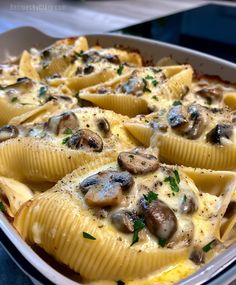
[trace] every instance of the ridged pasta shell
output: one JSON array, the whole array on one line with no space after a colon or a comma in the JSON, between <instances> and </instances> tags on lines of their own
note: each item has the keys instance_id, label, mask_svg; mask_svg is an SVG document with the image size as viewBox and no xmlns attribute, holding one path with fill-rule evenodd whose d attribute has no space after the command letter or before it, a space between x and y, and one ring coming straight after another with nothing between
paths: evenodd
<instances>
[{"instance_id":1,"label":"ridged pasta shell","mask_svg":"<svg viewBox=\"0 0 236 285\"><path fill-rule=\"evenodd\" d=\"M190 140L184 138L169 134L164 134L161 133L157 134L159 150L160 155L166 162L175 164L208 169L219 170L232 170L236 169L236 147L233 145L219 146L215 146L208 143ZM146 146L150 145L150 139L153 134L153 130L149 127L138 123L125 123L125 126L130 133L138 140Z\"/></svg>"},{"instance_id":2,"label":"ridged pasta shell","mask_svg":"<svg viewBox=\"0 0 236 285\"><path fill-rule=\"evenodd\" d=\"M34 105L27 105L13 104L10 102L9 102L4 98L0 98L0 109L5 111L1 113L0 120L0 126L3 125L7 124L13 117L18 116L34 109L38 107Z\"/></svg>"},{"instance_id":3,"label":"ridged pasta shell","mask_svg":"<svg viewBox=\"0 0 236 285\"><path fill-rule=\"evenodd\" d=\"M0 177L0 200L2 200L6 210L9 216L13 217L22 205L33 197L33 194L31 190L25 185L15 180L4 177Z\"/></svg>"},{"instance_id":4,"label":"ridged pasta shell","mask_svg":"<svg viewBox=\"0 0 236 285\"><path fill-rule=\"evenodd\" d=\"M39 74L38 73L34 67L32 66L31 59L31 55L26 51L24 51L21 56L19 66L19 73L21 77L27 77L33 80L40 80Z\"/></svg>"},{"instance_id":5,"label":"ridged pasta shell","mask_svg":"<svg viewBox=\"0 0 236 285\"><path fill-rule=\"evenodd\" d=\"M80 150L72 150L49 145L45 141L26 137L27 138L13 139L9 140L0 144L0 171L1 175L15 178L19 180L42 181L47 181L56 182L68 173L72 171L76 168L84 165L94 160L99 160L103 164L115 160L117 155L116 151L112 150L106 151L99 153L88 152Z\"/></svg>"},{"instance_id":6,"label":"ridged pasta shell","mask_svg":"<svg viewBox=\"0 0 236 285\"><path fill-rule=\"evenodd\" d=\"M235 110L236 108L236 92L228 92L223 95L223 100L226 106L227 105L231 110Z\"/></svg>"},{"instance_id":7,"label":"ridged pasta shell","mask_svg":"<svg viewBox=\"0 0 236 285\"><path fill-rule=\"evenodd\" d=\"M185 248L177 250L169 249L161 249L157 247L130 247L130 243L118 241L119 233L115 232L112 228L99 228L99 223L81 203L80 200L75 201L69 194L58 191L56 189L38 196L32 201L25 204L18 213L14 222L14 225L23 238L30 243L36 243L45 249L48 253L53 255L56 259L68 265L70 268L79 273L88 280L109 280L130 279L136 277L142 277L162 266L186 258L189 250ZM83 238L82 232L88 232L97 239L93 241Z\"/></svg>"},{"instance_id":8,"label":"ridged pasta shell","mask_svg":"<svg viewBox=\"0 0 236 285\"><path fill-rule=\"evenodd\" d=\"M158 84L158 87L150 93L144 92L146 93L138 97L134 95L119 93L111 92L103 94L100 94L96 92L100 87L110 87L112 88L119 83L121 84L130 77L132 73L131 71L119 77L119 76L112 80L107 82L103 85L96 85L92 88L88 88L83 90L80 94L80 98L87 100L98 106L103 108L112 110L118 113L132 117L141 114L145 114L149 111L148 107L152 108L152 107L161 104L154 99L159 97L165 100L170 99L180 99L180 98L186 90L186 89L190 87L192 80L192 68L188 66L175 66L173 67L168 67L163 69L164 74L168 77L170 76L164 83Z\"/></svg>"}]
</instances>

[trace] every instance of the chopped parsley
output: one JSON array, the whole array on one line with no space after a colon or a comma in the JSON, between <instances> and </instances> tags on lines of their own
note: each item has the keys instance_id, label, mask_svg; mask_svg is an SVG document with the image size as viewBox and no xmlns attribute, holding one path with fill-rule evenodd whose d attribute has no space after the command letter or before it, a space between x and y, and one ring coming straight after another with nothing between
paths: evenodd
<instances>
[{"instance_id":1,"label":"chopped parsley","mask_svg":"<svg viewBox=\"0 0 236 285\"><path fill-rule=\"evenodd\" d=\"M64 144L68 144L67 143L70 138L70 136L67 137L65 137L62 141L63 146Z\"/></svg>"},{"instance_id":2,"label":"chopped parsley","mask_svg":"<svg viewBox=\"0 0 236 285\"><path fill-rule=\"evenodd\" d=\"M152 79L152 83L154 87L156 87L158 83L158 81L154 79L153 81Z\"/></svg>"},{"instance_id":3,"label":"chopped parsley","mask_svg":"<svg viewBox=\"0 0 236 285\"><path fill-rule=\"evenodd\" d=\"M177 100L175 101L174 101L172 105L175 106L182 105L181 101Z\"/></svg>"},{"instance_id":4,"label":"chopped parsley","mask_svg":"<svg viewBox=\"0 0 236 285\"><path fill-rule=\"evenodd\" d=\"M173 172L174 174L174 178L173 176L169 176L164 179L165 182L169 182L170 184L171 190L175 192L179 192L180 191L179 186L178 184L180 183L180 179L179 174L177 170L174 170Z\"/></svg>"},{"instance_id":5,"label":"chopped parsley","mask_svg":"<svg viewBox=\"0 0 236 285\"><path fill-rule=\"evenodd\" d=\"M143 195L145 199L148 203L152 203L150 202L154 201L158 198L158 194L154 193L153 191L149 191L147 195Z\"/></svg>"},{"instance_id":6,"label":"chopped parsley","mask_svg":"<svg viewBox=\"0 0 236 285\"><path fill-rule=\"evenodd\" d=\"M143 91L144 92L149 92L150 94L151 90L147 87L148 83L147 80L143 78L144 79L142 79L144 84Z\"/></svg>"},{"instance_id":7,"label":"chopped parsley","mask_svg":"<svg viewBox=\"0 0 236 285\"><path fill-rule=\"evenodd\" d=\"M80 52L74 52L77 57L82 57L84 52L83 51L82 49Z\"/></svg>"},{"instance_id":8,"label":"chopped parsley","mask_svg":"<svg viewBox=\"0 0 236 285\"><path fill-rule=\"evenodd\" d=\"M5 207L2 201L0 201L0 211L4 212L5 211Z\"/></svg>"},{"instance_id":9,"label":"chopped parsley","mask_svg":"<svg viewBox=\"0 0 236 285\"><path fill-rule=\"evenodd\" d=\"M152 69L154 73L158 73L162 71L162 69L156 69L154 68Z\"/></svg>"},{"instance_id":10,"label":"chopped parsley","mask_svg":"<svg viewBox=\"0 0 236 285\"><path fill-rule=\"evenodd\" d=\"M175 169L173 172L177 183L179 184L180 183L180 179L178 171Z\"/></svg>"},{"instance_id":11,"label":"chopped parsley","mask_svg":"<svg viewBox=\"0 0 236 285\"><path fill-rule=\"evenodd\" d=\"M152 76L148 75L144 78L147 80L153 80L155 78Z\"/></svg>"},{"instance_id":12,"label":"chopped parsley","mask_svg":"<svg viewBox=\"0 0 236 285\"><path fill-rule=\"evenodd\" d=\"M97 239L88 233L84 232L83 233L83 238L89 239L91 240L95 240Z\"/></svg>"},{"instance_id":13,"label":"chopped parsley","mask_svg":"<svg viewBox=\"0 0 236 285\"><path fill-rule=\"evenodd\" d=\"M152 96L152 100L153 99L157 101L159 100L157 96Z\"/></svg>"},{"instance_id":14,"label":"chopped parsley","mask_svg":"<svg viewBox=\"0 0 236 285\"><path fill-rule=\"evenodd\" d=\"M124 67L124 65L123 64L119 65L119 68L117 70L117 74L120 75L122 74Z\"/></svg>"},{"instance_id":15,"label":"chopped parsley","mask_svg":"<svg viewBox=\"0 0 236 285\"><path fill-rule=\"evenodd\" d=\"M165 247L165 246L167 242L167 240L162 238L158 238L158 243L162 248Z\"/></svg>"},{"instance_id":16,"label":"chopped parsley","mask_svg":"<svg viewBox=\"0 0 236 285\"><path fill-rule=\"evenodd\" d=\"M18 101L18 98L16 97L12 97L11 100L12 103L14 103Z\"/></svg>"},{"instance_id":17,"label":"chopped parsley","mask_svg":"<svg viewBox=\"0 0 236 285\"><path fill-rule=\"evenodd\" d=\"M202 248L203 251L207 253L209 251L213 248L214 248L215 244L215 241L217 240L213 240L210 242Z\"/></svg>"},{"instance_id":18,"label":"chopped parsley","mask_svg":"<svg viewBox=\"0 0 236 285\"><path fill-rule=\"evenodd\" d=\"M139 237L138 235L141 230L145 227L144 221L143 219L139 219L135 221L134 224L134 230L132 244L129 246L131 246L137 242L139 241Z\"/></svg>"},{"instance_id":19,"label":"chopped parsley","mask_svg":"<svg viewBox=\"0 0 236 285\"><path fill-rule=\"evenodd\" d=\"M41 97L45 95L48 89L48 87L46 86L41 86L38 93L38 97Z\"/></svg>"},{"instance_id":20,"label":"chopped parsley","mask_svg":"<svg viewBox=\"0 0 236 285\"><path fill-rule=\"evenodd\" d=\"M64 134L69 134L67 135L72 134L73 134L73 132L71 128L66 128L64 132Z\"/></svg>"}]
</instances>

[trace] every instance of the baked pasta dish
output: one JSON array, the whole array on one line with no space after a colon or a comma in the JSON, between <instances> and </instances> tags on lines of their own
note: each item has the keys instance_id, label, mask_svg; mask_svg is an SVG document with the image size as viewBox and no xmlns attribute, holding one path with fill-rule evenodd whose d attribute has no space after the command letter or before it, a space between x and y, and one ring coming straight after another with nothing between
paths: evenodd
<instances>
[{"instance_id":1,"label":"baked pasta dish","mask_svg":"<svg viewBox=\"0 0 236 285\"><path fill-rule=\"evenodd\" d=\"M42 50L32 49L23 52L19 60L0 65L0 104L2 112L0 118L0 208L23 239L39 253L54 260L54 264L60 264L69 271L69 276L81 284L126 284L130 285L173 284L182 280L199 269L236 242L236 86L217 77L199 74L188 64L179 64L171 59L165 58L154 64L145 64L139 52L118 48L104 48L98 45L89 47L85 37L60 40Z\"/></svg>"}]
</instances>

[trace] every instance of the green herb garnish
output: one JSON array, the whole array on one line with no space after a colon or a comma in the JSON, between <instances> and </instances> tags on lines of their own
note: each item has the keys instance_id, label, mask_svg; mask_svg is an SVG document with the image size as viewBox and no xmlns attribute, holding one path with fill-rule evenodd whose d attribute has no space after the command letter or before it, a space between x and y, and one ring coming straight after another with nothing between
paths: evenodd
<instances>
[{"instance_id":1,"label":"green herb garnish","mask_svg":"<svg viewBox=\"0 0 236 285\"><path fill-rule=\"evenodd\" d=\"M149 191L147 195L143 195L145 199L148 203L150 203L158 198L158 194L154 193L153 191Z\"/></svg>"},{"instance_id":2,"label":"green herb garnish","mask_svg":"<svg viewBox=\"0 0 236 285\"><path fill-rule=\"evenodd\" d=\"M18 101L18 98L16 97L12 97L11 100L12 104L13 103Z\"/></svg>"},{"instance_id":3,"label":"green herb garnish","mask_svg":"<svg viewBox=\"0 0 236 285\"><path fill-rule=\"evenodd\" d=\"M78 54L78 52L74 52L77 57L82 57L84 52L83 51L82 49Z\"/></svg>"},{"instance_id":4,"label":"green herb garnish","mask_svg":"<svg viewBox=\"0 0 236 285\"><path fill-rule=\"evenodd\" d=\"M45 95L47 91L48 87L46 86L41 86L38 93L38 97L41 97Z\"/></svg>"},{"instance_id":5,"label":"green herb garnish","mask_svg":"<svg viewBox=\"0 0 236 285\"><path fill-rule=\"evenodd\" d=\"M88 233L84 232L83 233L83 238L89 239L91 240L95 240L97 239Z\"/></svg>"},{"instance_id":6,"label":"green herb garnish","mask_svg":"<svg viewBox=\"0 0 236 285\"><path fill-rule=\"evenodd\" d=\"M70 136L67 137L65 137L62 141L63 146L64 144L68 144L67 143L70 138Z\"/></svg>"},{"instance_id":7,"label":"green herb garnish","mask_svg":"<svg viewBox=\"0 0 236 285\"><path fill-rule=\"evenodd\" d=\"M139 237L138 235L141 230L145 227L144 221L143 219L139 219L135 221L134 224L134 228L133 237L132 244L129 246L131 246L137 242L139 241Z\"/></svg>"},{"instance_id":8,"label":"green herb garnish","mask_svg":"<svg viewBox=\"0 0 236 285\"><path fill-rule=\"evenodd\" d=\"M147 80L153 80L155 78L152 76L148 75L144 78Z\"/></svg>"},{"instance_id":9,"label":"green herb garnish","mask_svg":"<svg viewBox=\"0 0 236 285\"><path fill-rule=\"evenodd\" d=\"M0 211L4 212L5 211L5 207L2 201L0 201Z\"/></svg>"},{"instance_id":10,"label":"green herb garnish","mask_svg":"<svg viewBox=\"0 0 236 285\"><path fill-rule=\"evenodd\" d=\"M165 247L165 246L167 242L167 240L162 238L158 238L158 243L162 248Z\"/></svg>"},{"instance_id":11,"label":"green herb garnish","mask_svg":"<svg viewBox=\"0 0 236 285\"><path fill-rule=\"evenodd\" d=\"M164 179L165 182L169 182L171 187L172 191L177 192L181 191L180 190L178 184L180 183L180 179L179 174L177 170L175 170L173 171L174 175L174 178L173 176L169 176Z\"/></svg>"},{"instance_id":12,"label":"green herb garnish","mask_svg":"<svg viewBox=\"0 0 236 285\"><path fill-rule=\"evenodd\" d=\"M180 178L179 174L177 170L174 170L173 172L177 183L179 184L180 182Z\"/></svg>"},{"instance_id":13,"label":"green herb garnish","mask_svg":"<svg viewBox=\"0 0 236 285\"><path fill-rule=\"evenodd\" d=\"M64 132L64 134L69 134L67 135L72 134L73 134L73 132L71 128L66 128Z\"/></svg>"},{"instance_id":14,"label":"green herb garnish","mask_svg":"<svg viewBox=\"0 0 236 285\"><path fill-rule=\"evenodd\" d=\"M158 81L154 79L153 81L152 79L152 83L154 87L156 87L158 83Z\"/></svg>"},{"instance_id":15,"label":"green herb garnish","mask_svg":"<svg viewBox=\"0 0 236 285\"><path fill-rule=\"evenodd\" d=\"M122 74L124 67L124 65L122 64L120 65L119 66L119 67L117 71L117 74L120 75Z\"/></svg>"},{"instance_id":16,"label":"green herb garnish","mask_svg":"<svg viewBox=\"0 0 236 285\"><path fill-rule=\"evenodd\" d=\"M159 100L157 96L152 96L152 100L153 99L157 101Z\"/></svg>"},{"instance_id":17,"label":"green herb garnish","mask_svg":"<svg viewBox=\"0 0 236 285\"><path fill-rule=\"evenodd\" d=\"M144 92L149 92L150 94L151 90L147 87L148 83L147 80L143 78L144 79L142 79L144 84L143 91Z\"/></svg>"},{"instance_id":18,"label":"green herb garnish","mask_svg":"<svg viewBox=\"0 0 236 285\"><path fill-rule=\"evenodd\" d=\"M213 240L210 242L201 249L205 252L206 252L210 251L213 247L214 249L215 244L215 240Z\"/></svg>"},{"instance_id":19,"label":"green herb garnish","mask_svg":"<svg viewBox=\"0 0 236 285\"><path fill-rule=\"evenodd\" d=\"M174 101L172 105L175 106L182 105L181 101L177 100L178 101Z\"/></svg>"}]
</instances>

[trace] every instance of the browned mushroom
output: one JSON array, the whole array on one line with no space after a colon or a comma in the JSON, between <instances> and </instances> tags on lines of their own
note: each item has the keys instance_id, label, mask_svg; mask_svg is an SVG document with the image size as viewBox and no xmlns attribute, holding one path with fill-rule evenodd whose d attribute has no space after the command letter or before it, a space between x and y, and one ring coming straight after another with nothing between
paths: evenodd
<instances>
[{"instance_id":1,"label":"browned mushroom","mask_svg":"<svg viewBox=\"0 0 236 285\"><path fill-rule=\"evenodd\" d=\"M88 129L81 129L71 136L67 142L67 146L72 149L78 149L87 150L95 152L101 152L103 149L103 142L101 137L96 133Z\"/></svg>"},{"instance_id":2,"label":"browned mushroom","mask_svg":"<svg viewBox=\"0 0 236 285\"><path fill-rule=\"evenodd\" d=\"M87 65L84 69L83 71L85 75L92 74L90 73L94 72L95 69L94 66L90 65Z\"/></svg>"},{"instance_id":3,"label":"browned mushroom","mask_svg":"<svg viewBox=\"0 0 236 285\"><path fill-rule=\"evenodd\" d=\"M200 137L204 130L207 124L208 120L208 118L206 114L206 110L204 108L197 104L193 104L188 107L189 118L189 122L190 122L188 130L185 131L185 136L189 139L196 139Z\"/></svg>"},{"instance_id":4,"label":"browned mushroom","mask_svg":"<svg viewBox=\"0 0 236 285\"><path fill-rule=\"evenodd\" d=\"M176 128L180 129L182 128L186 128L187 125L188 127L188 115L185 107L181 105L176 105L171 107L167 115L168 122L171 127L171 128L176 129Z\"/></svg>"},{"instance_id":5,"label":"browned mushroom","mask_svg":"<svg viewBox=\"0 0 236 285\"><path fill-rule=\"evenodd\" d=\"M154 156L150 154L139 153L139 152L134 151L132 152L121 152L118 157L118 163L121 168L121 169L126 170L133 174L145 174L151 172L152 172L158 169L159 165L158 159Z\"/></svg>"},{"instance_id":6,"label":"browned mushroom","mask_svg":"<svg viewBox=\"0 0 236 285\"><path fill-rule=\"evenodd\" d=\"M110 132L110 125L108 121L106 120L108 119L102 118L101 118L97 120L97 123L98 129L106 135Z\"/></svg>"},{"instance_id":7,"label":"browned mushroom","mask_svg":"<svg viewBox=\"0 0 236 285\"><path fill-rule=\"evenodd\" d=\"M66 129L70 128L72 130L77 129L79 125L78 120L76 116L72 111L68 111L56 116L51 117L46 124L46 128L53 133L57 135L59 134L63 134L64 133Z\"/></svg>"},{"instance_id":8,"label":"browned mushroom","mask_svg":"<svg viewBox=\"0 0 236 285\"><path fill-rule=\"evenodd\" d=\"M118 91L121 92L129 94L132 94L138 96L142 95L144 87L144 83L142 79L137 77L131 77L126 83L118 87Z\"/></svg>"},{"instance_id":9,"label":"browned mushroom","mask_svg":"<svg viewBox=\"0 0 236 285\"><path fill-rule=\"evenodd\" d=\"M0 128L0 142L6 141L6 140L14 138L18 136L19 132L17 128L18 127L16 127L12 125L6 125Z\"/></svg>"},{"instance_id":10,"label":"browned mushroom","mask_svg":"<svg viewBox=\"0 0 236 285\"><path fill-rule=\"evenodd\" d=\"M113 206L120 204L123 196L122 190L128 190L132 186L134 182L133 178L130 173L126 171L122 172L111 170L106 170L108 171L103 171L93 175L87 178L81 182L79 188L84 195L85 193L85 199L86 203L90 206L98 207Z\"/></svg>"},{"instance_id":11,"label":"browned mushroom","mask_svg":"<svg viewBox=\"0 0 236 285\"><path fill-rule=\"evenodd\" d=\"M30 78L26 77L20 77L22 78L18 78L16 82L12 84L8 85L4 87L1 88L5 91L6 91L6 94L11 95L12 95L13 92L22 93L26 92L28 89L32 88L34 83Z\"/></svg>"},{"instance_id":12,"label":"browned mushroom","mask_svg":"<svg viewBox=\"0 0 236 285\"><path fill-rule=\"evenodd\" d=\"M214 100L221 100L223 92L222 88L220 87L216 87L214 88L203 88L197 91L196 94L202 97L203 98L205 98L210 105Z\"/></svg>"},{"instance_id":13,"label":"browned mushroom","mask_svg":"<svg viewBox=\"0 0 236 285\"><path fill-rule=\"evenodd\" d=\"M169 111L167 116L169 124L174 130L182 135L183 135L189 139L195 139L201 136L207 124L208 120L206 112L208 112L203 107L197 104L192 104L187 107L182 105L177 105L172 107Z\"/></svg>"},{"instance_id":14,"label":"browned mushroom","mask_svg":"<svg viewBox=\"0 0 236 285\"><path fill-rule=\"evenodd\" d=\"M119 57L116 55L111 54L108 54L103 56L108 62L115 64L120 64L121 63Z\"/></svg>"},{"instance_id":15,"label":"browned mushroom","mask_svg":"<svg viewBox=\"0 0 236 285\"><path fill-rule=\"evenodd\" d=\"M223 144L222 139L223 138L228 139L232 136L233 130L233 129L232 125L224 124L217 124L206 136L206 141L211 143L212 144Z\"/></svg>"},{"instance_id":16,"label":"browned mushroom","mask_svg":"<svg viewBox=\"0 0 236 285\"><path fill-rule=\"evenodd\" d=\"M126 210L122 210L116 212L111 215L111 221L112 223L116 228L118 230L125 233L129 233L133 232L134 228L134 222L137 218L137 215Z\"/></svg>"},{"instance_id":17,"label":"browned mushroom","mask_svg":"<svg viewBox=\"0 0 236 285\"><path fill-rule=\"evenodd\" d=\"M189 259L197 265L204 264L205 262L205 254L202 249L202 248L195 246L197 247L194 247L189 257Z\"/></svg>"},{"instance_id":18,"label":"browned mushroom","mask_svg":"<svg viewBox=\"0 0 236 285\"><path fill-rule=\"evenodd\" d=\"M150 203L143 198L140 201L140 208L141 212L144 216L146 225L149 231L158 238L160 239L169 240L174 234L177 230L177 219L173 211L169 208L167 204L162 201L158 199L155 200Z\"/></svg>"},{"instance_id":19,"label":"browned mushroom","mask_svg":"<svg viewBox=\"0 0 236 285\"><path fill-rule=\"evenodd\" d=\"M181 201L180 208L180 212L184 214L191 214L195 212L198 208L198 205L197 205L195 197L184 195L182 200Z\"/></svg>"}]
</instances>

